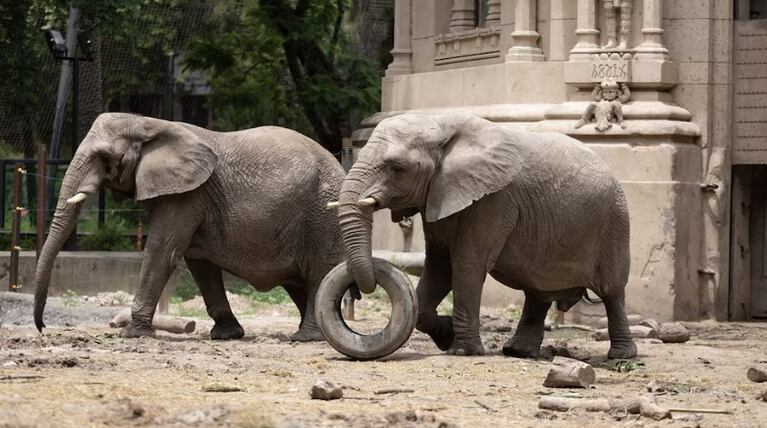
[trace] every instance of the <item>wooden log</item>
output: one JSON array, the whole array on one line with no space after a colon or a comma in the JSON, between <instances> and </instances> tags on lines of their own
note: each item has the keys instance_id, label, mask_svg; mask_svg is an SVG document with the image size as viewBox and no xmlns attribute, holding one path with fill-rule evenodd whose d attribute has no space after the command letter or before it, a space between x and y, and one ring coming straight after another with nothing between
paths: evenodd
<instances>
[{"instance_id":1,"label":"wooden log","mask_svg":"<svg viewBox=\"0 0 767 428\"><path fill-rule=\"evenodd\" d=\"M637 325L633 325L629 327L632 338L655 338L657 333L653 329L649 327ZM601 329L594 332L593 337L596 341L606 341L610 339L609 336L608 329L604 328L606 329Z\"/></svg>"},{"instance_id":2,"label":"wooden log","mask_svg":"<svg viewBox=\"0 0 767 428\"><path fill-rule=\"evenodd\" d=\"M637 325L639 324L642 319L643 319L641 315L637 314L628 314L627 317L630 326ZM607 328L608 324L608 320L607 317L601 317L598 322L598 326L601 328Z\"/></svg>"},{"instance_id":3,"label":"wooden log","mask_svg":"<svg viewBox=\"0 0 767 428\"><path fill-rule=\"evenodd\" d=\"M760 383L767 382L767 369L758 368L756 367L750 367L747 372L747 379L753 382Z\"/></svg>"},{"instance_id":4,"label":"wooden log","mask_svg":"<svg viewBox=\"0 0 767 428\"><path fill-rule=\"evenodd\" d=\"M671 413L669 409L661 406L657 404L651 399L647 397L642 397L640 400L640 411L642 416L651 418L657 421L671 418Z\"/></svg>"},{"instance_id":5,"label":"wooden log","mask_svg":"<svg viewBox=\"0 0 767 428\"><path fill-rule=\"evenodd\" d=\"M616 399L612 400L604 399L578 399L562 397L547 396L540 399L538 407L542 409L566 412L575 409L582 409L586 411L596 412L624 411L630 414L640 414L644 417L651 418L655 420L659 420L671 418L671 414L670 410L656 404L652 398L648 397L644 397L628 399Z\"/></svg>"},{"instance_id":6,"label":"wooden log","mask_svg":"<svg viewBox=\"0 0 767 428\"><path fill-rule=\"evenodd\" d=\"M609 400L605 399L578 399L562 397L549 396L545 396L540 398L538 406L541 409L559 411L564 412L575 409L581 409L592 412L609 412L611 408Z\"/></svg>"},{"instance_id":7,"label":"wooden log","mask_svg":"<svg viewBox=\"0 0 767 428\"><path fill-rule=\"evenodd\" d=\"M665 323L661 324L657 337L665 343L684 343L690 339L690 332L682 324L675 322L671 323Z\"/></svg>"},{"instance_id":8,"label":"wooden log","mask_svg":"<svg viewBox=\"0 0 767 428\"><path fill-rule=\"evenodd\" d=\"M153 328L164 331L177 334L190 333L194 331L196 327L196 322L193 320L189 320L163 315L155 315L152 324ZM121 311L109 322L109 326L113 328L118 328L126 326L131 322L131 308L126 308Z\"/></svg>"},{"instance_id":9,"label":"wooden log","mask_svg":"<svg viewBox=\"0 0 767 428\"><path fill-rule=\"evenodd\" d=\"M578 387L583 388L587 388L596 382L595 370L590 365L580 361L558 356L553 359L550 370L543 384L545 387L565 388Z\"/></svg>"}]
</instances>

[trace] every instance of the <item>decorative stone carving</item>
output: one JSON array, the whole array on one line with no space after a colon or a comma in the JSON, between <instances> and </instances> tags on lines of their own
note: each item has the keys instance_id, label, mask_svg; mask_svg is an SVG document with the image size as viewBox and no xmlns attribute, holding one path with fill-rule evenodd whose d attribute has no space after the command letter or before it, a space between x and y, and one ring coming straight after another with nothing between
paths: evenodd
<instances>
[{"instance_id":1,"label":"decorative stone carving","mask_svg":"<svg viewBox=\"0 0 767 428\"><path fill-rule=\"evenodd\" d=\"M623 51L628 48L631 28L631 21L633 5L633 0L602 0L605 16L605 31L607 40L606 44L602 46L602 49Z\"/></svg>"},{"instance_id":2,"label":"decorative stone carving","mask_svg":"<svg viewBox=\"0 0 767 428\"><path fill-rule=\"evenodd\" d=\"M595 86L592 92L596 102L589 105L581 118L574 127L577 129L590 122L593 117L596 121L595 129L601 132L603 132L611 128L613 123L618 123L621 127L625 129L626 125L623 117L622 104L630 100L630 89L626 83L618 83L610 78Z\"/></svg>"},{"instance_id":3,"label":"decorative stone carving","mask_svg":"<svg viewBox=\"0 0 767 428\"><path fill-rule=\"evenodd\" d=\"M435 65L438 66L462 62L499 58L500 54L499 42L500 38L500 27L495 27L483 28L477 27L472 30L457 32L452 32L435 36L434 40L436 49L435 60Z\"/></svg>"}]
</instances>

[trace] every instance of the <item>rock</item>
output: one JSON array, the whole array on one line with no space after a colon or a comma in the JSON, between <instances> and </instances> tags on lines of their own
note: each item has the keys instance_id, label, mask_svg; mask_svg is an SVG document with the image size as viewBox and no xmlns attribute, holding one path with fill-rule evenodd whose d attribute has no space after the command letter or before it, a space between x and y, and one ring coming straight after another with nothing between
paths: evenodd
<instances>
[{"instance_id":1,"label":"rock","mask_svg":"<svg viewBox=\"0 0 767 428\"><path fill-rule=\"evenodd\" d=\"M175 415L175 420L187 425L194 425L215 426L217 422L220 422L228 416L230 412L228 408L222 405L220 405L205 409L197 409L186 412L181 412Z\"/></svg>"},{"instance_id":2,"label":"rock","mask_svg":"<svg viewBox=\"0 0 767 428\"><path fill-rule=\"evenodd\" d=\"M765 402L767 402L767 389L757 396L758 401L759 400Z\"/></svg>"},{"instance_id":3,"label":"rock","mask_svg":"<svg viewBox=\"0 0 767 428\"><path fill-rule=\"evenodd\" d=\"M566 388L575 387L587 388L596 382L595 370L590 365L580 361L563 357L554 357L550 370L543 384L544 386L557 388L562 387Z\"/></svg>"},{"instance_id":4,"label":"rock","mask_svg":"<svg viewBox=\"0 0 767 428\"><path fill-rule=\"evenodd\" d=\"M485 331L496 332L510 332L513 330L511 322L505 319L497 318L499 319L492 319L486 322L481 325L481 329Z\"/></svg>"},{"instance_id":5,"label":"rock","mask_svg":"<svg viewBox=\"0 0 767 428\"><path fill-rule=\"evenodd\" d=\"M750 381L758 383L767 382L767 369L758 368L754 367L750 367L747 372L747 377Z\"/></svg>"},{"instance_id":6,"label":"rock","mask_svg":"<svg viewBox=\"0 0 767 428\"><path fill-rule=\"evenodd\" d=\"M18 364L14 361L8 361L4 363L3 362L2 367L7 368L12 368L17 366Z\"/></svg>"},{"instance_id":7,"label":"rock","mask_svg":"<svg viewBox=\"0 0 767 428\"><path fill-rule=\"evenodd\" d=\"M662 323L658 331L658 338L665 343L684 343L690 339L690 333L683 325L677 322L671 323Z\"/></svg>"},{"instance_id":8,"label":"rock","mask_svg":"<svg viewBox=\"0 0 767 428\"><path fill-rule=\"evenodd\" d=\"M312 399L329 400L339 399L343 397L343 392L342 388L328 381L317 379L309 392Z\"/></svg>"},{"instance_id":9,"label":"rock","mask_svg":"<svg viewBox=\"0 0 767 428\"><path fill-rule=\"evenodd\" d=\"M654 330L656 333L659 332L661 324L656 320L652 318L648 318L641 321L640 321L638 325L648 327Z\"/></svg>"},{"instance_id":10,"label":"rock","mask_svg":"<svg viewBox=\"0 0 767 428\"><path fill-rule=\"evenodd\" d=\"M636 325L631 325L630 328L631 336L634 338L656 338L656 332L652 328L644 326ZM596 341L605 341L609 340L609 336L608 329L604 328L594 332L593 337Z\"/></svg>"}]
</instances>

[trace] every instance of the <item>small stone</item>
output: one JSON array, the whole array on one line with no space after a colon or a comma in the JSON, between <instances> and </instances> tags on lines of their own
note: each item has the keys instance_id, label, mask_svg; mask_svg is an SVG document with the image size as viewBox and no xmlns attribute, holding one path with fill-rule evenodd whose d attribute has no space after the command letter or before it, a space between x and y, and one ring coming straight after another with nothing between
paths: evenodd
<instances>
[{"instance_id":1,"label":"small stone","mask_svg":"<svg viewBox=\"0 0 767 428\"><path fill-rule=\"evenodd\" d=\"M690 339L690 333L683 325L677 322L671 323L662 323L658 331L658 338L665 343L684 343Z\"/></svg>"},{"instance_id":2,"label":"small stone","mask_svg":"<svg viewBox=\"0 0 767 428\"><path fill-rule=\"evenodd\" d=\"M3 362L2 367L8 368L12 368L17 366L18 364L14 361L8 361L4 363Z\"/></svg>"},{"instance_id":3,"label":"small stone","mask_svg":"<svg viewBox=\"0 0 767 428\"><path fill-rule=\"evenodd\" d=\"M767 369L763 369L754 367L750 367L747 372L747 377L750 381L758 383L767 382Z\"/></svg>"},{"instance_id":4,"label":"small stone","mask_svg":"<svg viewBox=\"0 0 767 428\"><path fill-rule=\"evenodd\" d=\"M767 402L767 389L757 396L758 401L759 400L765 402Z\"/></svg>"},{"instance_id":5,"label":"small stone","mask_svg":"<svg viewBox=\"0 0 767 428\"><path fill-rule=\"evenodd\" d=\"M343 392L342 388L328 381L317 379L309 392L312 399L326 400L330 400L339 399L343 397Z\"/></svg>"},{"instance_id":6,"label":"small stone","mask_svg":"<svg viewBox=\"0 0 767 428\"><path fill-rule=\"evenodd\" d=\"M482 330L486 331L495 332L512 332L512 324L508 321L504 319L493 319L486 322L482 324Z\"/></svg>"}]
</instances>

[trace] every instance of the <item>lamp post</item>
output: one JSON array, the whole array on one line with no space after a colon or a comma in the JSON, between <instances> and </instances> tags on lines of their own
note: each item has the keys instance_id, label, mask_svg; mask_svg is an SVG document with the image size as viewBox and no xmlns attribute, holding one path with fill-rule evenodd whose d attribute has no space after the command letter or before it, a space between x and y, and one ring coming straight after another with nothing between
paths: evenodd
<instances>
[{"instance_id":1,"label":"lamp post","mask_svg":"<svg viewBox=\"0 0 767 428\"><path fill-rule=\"evenodd\" d=\"M49 48L55 59L63 61L70 61L72 65L72 128L71 132L72 144L72 155L73 157L79 144L78 134L79 116L79 69L80 61L92 61L91 42L90 38L84 33L78 33L77 38L77 43L74 43L71 57L68 53L66 41L59 30L48 29L44 31L44 37ZM75 250L77 246L77 233L75 224L75 228L64 246L68 250ZM58 157L58 147L51 147L51 152ZM82 55L78 57L78 46ZM53 192L48 192L52 195Z\"/></svg>"}]
</instances>

